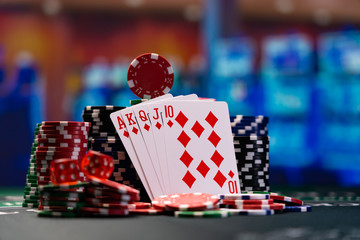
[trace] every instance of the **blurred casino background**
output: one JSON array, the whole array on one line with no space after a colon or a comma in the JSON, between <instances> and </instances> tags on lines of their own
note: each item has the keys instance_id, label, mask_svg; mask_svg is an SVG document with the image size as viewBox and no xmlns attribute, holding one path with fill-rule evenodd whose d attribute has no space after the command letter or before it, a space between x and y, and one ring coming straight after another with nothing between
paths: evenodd
<instances>
[{"instance_id":1,"label":"blurred casino background","mask_svg":"<svg viewBox=\"0 0 360 240\"><path fill-rule=\"evenodd\" d=\"M145 52L156 52L167 58L174 66L176 79L172 91L172 95L195 93L203 97L209 97L228 102L231 114L269 116L271 185L296 187L307 186L330 186L353 187L360 184L360 1L354 0L158 0L89 0L83 1L61 0L1 0L0 8L0 186L24 186L35 123L45 120L80 120L83 107L87 105L129 105L129 99L137 99L128 88L126 80L127 69L132 59Z\"/></svg>"}]
</instances>

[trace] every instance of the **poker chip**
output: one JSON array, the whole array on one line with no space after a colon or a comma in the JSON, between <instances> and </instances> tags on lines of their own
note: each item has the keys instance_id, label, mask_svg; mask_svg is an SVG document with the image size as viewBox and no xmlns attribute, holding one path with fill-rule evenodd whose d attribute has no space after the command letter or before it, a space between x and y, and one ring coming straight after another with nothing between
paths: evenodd
<instances>
[{"instance_id":1,"label":"poker chip","mask_svg":"<svg viewBox=\"0 0 360 240\"><path fill-rule=\"evenodd\" d=\"M263 205L269 204L273 204L274 202L274 200L273 199L261 200L230 200L224 199L220 201L221 204L232 205L258 205L265 204Z\"/></svg>"},{"instance_id":2,"label":"poker chip","mask_svg":"<svg viewBox=\"0 0 360 240\"><path fill-rule=\"evenodd\" d=\"M39 205L38 208L38 210L50 211L65 212L71 212L76 210L75 208L63 206L47 206Z\"/></svg>"},{"instance_id":3,"label":"poker chip","mask_svg":"<svg viewBox=\"0 0 360 240\"><path fill-rule=\"evenodd\" d=\"M273 210L263 210L265 209L257 210L251 210L235 209L231 209L225 208L227 209L220 209L227 212L232 216L238 216L236 215L245 216L259 216L270 215L274 215L275 213L275 211Z\"/></svg>"},{"instance_id":4,"label":"poker chip","mask_svg":"<svg viewBox=\"0 0 360 240\"><path fill-rule=\"evenodd\" d=\"M25 190L24 193L24 197L25 195L34 196L39 196L39 192L37 191L29 191Z\"/></svg>"},{"instance_id":5,"label":"poker chip","mask_svg":"<svg viewBox=\"0 0 360 240\"><path fill-rule=\"evenodd\" d=\"M61 147L81 147L85 149L86 149L88 145L87 145L88 143L87 142L83 143L68 143L64 142L58 143L54 143L42 142L44 143L39 143L39 146L42 147L48 146Z\"/></svg>"},{"instance_id":6,"label":"poker chip","mask_svg":"<svg viewBox=\"0 0 360 240\"><path fill-rule=\"evenodd\" d=\"M37 146L36 151L34 156L47 155L45 156L60 155L66 155L70 154L75 155L79 155L83 150L83 148L77 147L72 148L64 147L52 147L49 146L45 147L38 147Z\"/></svg>"},{"instance_id":7,"label":"poker chip","mask_svg":"<svg viewBox=\"0 0 360 240\"><path fill-rule=\"evenodd\" d=\"M270 195L268 194L220 194L219 197L220 199L233 200L265 200L270 199Z\"/></svg>"},{"instance_id":8,"label":"poker chip","mask_svg":"<svg viewBox=\"0 0 360 240\"><path fill-rule=\"evenodd\" d=\"M197 210L213 209L218 207L219 200L218 196L204 193L185 193L181 194L176 194L164 195L159 197L152 200L152 204L155 208L160 209L168 209L179 210L183 211L196 209Z\"/></svg>"},{"instance_id":9,"label":"poker chip","mask_svg":"<svg viewBox=\"0 0 360 240\"><path fill-rule=\"evenodd\" d=\"M149 209L151 208L151 204L146 202L133 202L135 203L128 204L128 209L134 210L137 209Z\"/></svg>"},{"instance_id":10,"label":"poker chip","mask_svg":"<svg viewBox=\"0 0 360 240\"><path fill-rule=\"evenodd\" d=\"M31 208L38 208L39 205L38 202L34 203L30 203L24 202L22 203L22 207Z\"/></svg>"},{"instance_id":11,"label":"poker chip","mask_svg":"<svg viewBox=\"0 0 360 240\"><path fill-rule=\"evenodd\" d=\"M129 209L130 214L139 215L160 215L164 214L164 210L159 209L155 208L151 207L153 208L139 209Z\"/></svg>"},{"instance_id":12,"label":"poker chip","mask_svg":"<svg viewBox=\"0 0 360 240\"><path fill-rule=\"evenodd\" d=\"M90 111L97 112L104 111L108 111L112 112L124 109L124 107L108 105L104 106L86 106L84 111Z\"/></svg>"},{"instance_id":13,"label":"poker chip","mask_svg":"<svg viewBox=\"0 0 360 240\"><path fill-rule=\"evenodd\" d=\"M77 127L71 126L40 126L39 128L39 132L44 131L57 131L57 133L62 133L67 131L68 132L83 132L81 133L88 132L90 129L90 127L81 126Z\"/></svg>"},{"instance_id":14,"label":"poker chip","mask_svg":"<svg viewBox=\"0 0 360 240\"><path fill-rule=\"evenodd\" d=\"M147 99L133 99L135 100L130 100L130 105L132 106L145 102L149 100Z\"/></svg>"},{"instance_id":15,"label":"poker chip","mask_svg":"<svg viewBox=\"0 0 360 240\"><path fill-rule=\"evenodd\" d=\"M274 203L272 204L248 204L244 205L242 204L238 204L226 205L227 208L234 209L243 209L247 210L252 209L256 209L275 210L282 210L285 208L285 204L278 203Z\"/></svg>"},{"instance_id":16,"label":"poker chip","mask_svg":"<svg viewBox=\"0 0 360 240\"><path fill-rule=\"evenodd\" d=\"M118 137L105 137L103 138L92 138L91 141L93 143L109 143L107 144L112 143L117 144L121 142L120 138Z\"/></svg>"},{"instance_id":17,"label":"poker chip","mask_svg":"<svg viewBox=\"0 0 360 240\"><path fill-rule=\"evenodd\" d=\"M232 215L227 211L219 210L209 210L207 211L176 211L175 214L176 217L196 218L226 218Z\"/></svg>"},{"instance_id":18,"label":"poker chip","mask_svg":"<svg viewBox=\"0 0 360 240\"><path fill-rule=\"evenodd\" d=\"M43 121L41 124L41 126L48 126L46 125L55 126L79 126L84 127L82 126L89 127L90 127L90 123L84 122L79 122L63 121Z\"/></svg>"},{"instance_id":19,"label":"poker chip","mask_svg":"<svg viewBox=\"0 0 360 240\"><path fill-rule=\"evenodd\" d=\"M65 190L75 188L83 187L88 185L89 184L84 182L80 182L76 184L60 184L56 185L40 186L39 189L41 191L48 191L61 190Z\"/></svg>"},{"instance_id":20,"label":"poker chip","mask_svg":"<svg viewBox=\"0 0 360 240\"><path fill-rule=\"evenodd\" d=\"M86 203L82 202L66 201L52 201L44 200L40 202L42 203L41 204L45 206L60 206L74 208L78 209L82 207L86 206Z\"/></svg>"},{"instance_id":21,"label":"poker chip","mask_svg":"<svg viewBox=\"0 0 360 240\"><path fill-rule=\"evenodd\" d=\"M110 199L120 201L136 201L140 200L137 194L127 195L129 194L120 194L110 189L93 188L89 187L87 189L87 193L95 197L99 197L108 196Z\"/></svg>"},{"instance_id":22,"label":"poker chip","mask_svg":"<svg viewBox=\"0 0 360 240\"><path fill-rule=\"evenodd\" d=\"M312 210L312 206L287 206L284 208L284 212L311 212Z\"/></svg>"},{"instance_id":23,"label":"poker chip","mask_svg":"<svg viewBox=\"0 0 360 240\"><path fill-rule=\"evenodd\" d=\"M24 199L24 201L22 202L27 203L34 204L38 204L38 199Z\"/></svg>"},{"instance_id":24,"label":"poker chip","mask_svg":"<svg viewBox=\"0 0 360 240\"><path fill-rule=\"evenodd\" d=\"M134 94L139 97L143 99L148 99L163 95L169 92L173 84L174 80L174 73L172 68L170 64L166 59L159 55L155 53L146 53L135 58L131 63L128 70L127 76L127 80L129 87Z\"/></svg>"},{"instance_id":25,"label":"poker chip","mask_svg":"<svg viewBox=\"0 0 360 240\"><path fill-rule=\"evenodd\" d=\"M120 193L125 194L134 195L138 195L139 193L139 191L137 190L122 184L112 181L105 179L105 180L90 176L89 179L90 182L95 185L98 185L106 187Z\"/></svg>"},{"instance_id":26,"label":"poker chip","mask_svg":"<svg viewBox=\"0 0 360 240\"><path fill-rule=\"evenodd\" d=\"M40 144L49 144L45 146L55 146L63 144L67 144L70 146L82 145L83 144L88 142L87 139L65 139L47 138L49 139L43 138L38 138L34 141L39 144L40 147L42 146Z\"/></svg>"},{"instance_id":27,"label":"poker chip","mask_svg":"<svg viewBox=\"0 0 360 240\"><path fill-rule=\"evenodd\" d=\"M38 200L39 198L39 196L29 195L24 195L24 199L27 200Z\"/></svg>"},{"instance_id":28,"label":"poker chip","mask_svg":"<svg viewBox=\"0 0 360 240\"><path fill-rule=\"evenodd\" d=\"M83 128L85 127L75 128L53 128L45 127L38 131L36 135L37 137L40 135L45 135L45 136L49 135L53 135L61 137L65 137L69 135L73 135L83 137L88 137L88 132L90 129L89 127Z\"/></svg>"},{"instance_id":29,"label":"poker chip","mask_svg":"<svg viewBox=\"0 0 360 240\"><path fill-rule=\"evenodd\" d=\"M42 197L47 198L57 197L64 198L83 198L85 197L85 193L81 192L72 191L68 192L70 191L51 191L47 192L43 192L42 194Z\"/></svg>"},{"instance_id":30,"label":"poker chip","mask_svg":"<svg viewBox=\"0 0 360 240\"><path fill-rule=\"evenodd\" d=\"M71 218L76 217L79 215L75 212L64 212L48 211L40 211L38 214L39 217L66 217L64 218L68 217Z\"/></svg>"},{"instance_id":31,"label":"poker chip","mask_svg":"<svg viewBox=\"0 0 360 240\"><path fill-rule=\"evenodd\" d=\"M69 139L88 139L88 136L85 134L73 134L75 133L69 134L40 134L40 133L37 135L38 139L60 139L64 140Z\"/></svg>"},{"instance_id":32,"label":"poker chip","mask_svg":"<svg viewBox=\"0 0 360 240\"><path fill-rule=\"evenodd\" d=\"M38 191L38 188L36 187L25 187L25 191Z\"/></svg>"},{"instance_id":33,"label":"poker chip","mask_svg":"<svg viewBox=\"0 0 360 240\"><path fill-rule=\"evenodd\" d=\"M104 208L86 207L82 207L81 209L80 207L80 212L86 214L92 214L106 216L124 216L129 215L129 210L127 209L114 208L116 209L109 208Z\"/></svg>"},{"instance_id":34,"label":"poker chip","mask_svg":"<svg viewBox=\"0 0 360 240\"><path fill-rule=\"evenodd\" d=\"M82 200L82 198L67 197L63 197L47 196L43 196L39 199L41 199L45 201L59 201L74 202L78 202Z\"/></svg>"},{"instance_id":35,"label":"poker chip","mask_svg":"<svg viewBox=\"0 0 360 240\"><path fill-rule=\"evenodd\" d=\"M128 202L109 203L105 203L94 201L99 199L94 199L91 201L90 202L88 197L86 200L90 204L95 207L106 208L117 208L128 209Z\"/></svg>"},{"instance_id":36,"label":"poker chip","mask_svg":"<svg viewBox=\"0 0 360 240\"><path fill-rule=\"evenodd\" d=\"M103 203L118 203L123 204L128 203L132 203L135 202L128 197L127 197L124 199L122 199L122 197L113 198L106 195L99 197L94 197L87 195L87 198L84 200L90 203L96 204ZM125 195L128 196L130 195ZM126 200L127 199L129 200Z\"/></svg>"},{"instance_id":37,"label":"poker chip","mask_svg":"<svg viewBox=\"0 0 360 240\"><path fill-rule=\"evenodd\" d=\"M290 204L298 205L302 205L304 204L303 201L295 198L285 196L277 195L271 193L270 196L270 198L274 200L274 201L287 203L287 204L291 203Z\"/></svg>"}]
</instances>

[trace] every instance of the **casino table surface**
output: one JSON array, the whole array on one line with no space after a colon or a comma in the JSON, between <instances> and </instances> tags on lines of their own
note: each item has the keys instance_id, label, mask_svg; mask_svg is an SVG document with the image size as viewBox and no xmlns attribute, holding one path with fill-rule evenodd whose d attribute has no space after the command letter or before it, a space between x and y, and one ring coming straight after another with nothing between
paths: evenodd
<instances>
[{"instance_id":1,"label":"casino table surface","mask_svg":"<svg viewBox=\"0 0 360 240\"><path fill-rule=\"evenodd\" d=\"M49 239L54 240L77 239L91 240L120 239L222 239L341 239L360 239L360 201L356 200L360 194L360 189L350 189L337 191L322 189L318 191L281 191L286 194L293 197L311 197L306 203L313 206L313 211L308 213L293 213L279 214L272 216L235 216L225 219L177 218L169 216L135 216L119 218L44 218L38 217L34 210L20 207L22 195L21 189L0 189L0 240L22 239L31 240Z\"/></svg>"}]
</instances>

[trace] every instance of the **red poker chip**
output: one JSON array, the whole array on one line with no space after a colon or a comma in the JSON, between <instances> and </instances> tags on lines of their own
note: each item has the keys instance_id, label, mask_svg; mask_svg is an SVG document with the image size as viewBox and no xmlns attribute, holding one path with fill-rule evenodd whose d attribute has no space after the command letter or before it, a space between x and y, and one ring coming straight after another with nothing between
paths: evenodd
<instances>
[{"instance_id":1,"label":"red poker chip","mask_svg":"<svg viewBox=\"0 0 360 240\"><path fill-rule=\"evenodd\" d=\"M123 194L134 195L139 195L139 191L135 189L130 187L113 181L106 179L101 179L96 177L90 176L88 176L88 180L93 184L95 185L104 186L112 190Z\"/></svg>"},{"instance_id":2,"label":"red poker chip","mask_svg":"<svg viewBox=\"0 0 360 240\"><path fill-rule=\"evenodd\" d=\"M86 154L76 155L62 155L58 154L60 155L39 155L35 157L37 162L40 161L47 161L55 159L64 158L68 158L77 160L82 159L85 155ZM47 162L46 164L48 164Z\"/></svg>"},{"instance_id":3,"label":"red poker chip","mask_svg":"<svg viewBox=\"0 0 360 240\"><path fill-rule=\"evenodd\" d=\"M44 176L37 176L37 180L40 181L50 181L50 177Z\"/></svg>"},{"instance_id":4,"label":"red poker chip","mask_svg":"<svg viewBox=\"0 0 360 240\"><path fill-rule=\"evenodd\" d=\"M82 207L81 209L80 207L80 212L89 214L93 214L107 216L124 216L129 215L129 210L127 209L113 208L115 209L109 208L105 208L87 207Z\"/></svg>"},{"instance_id":5,"label":"red poker chip","mask_svg":"<svg viewBox=\"0 0 360 240\"><path fill-rule=\"evenodd\" d=\"M54 190L49 190L48 192L44 192L41 194L45 196L47 194L51 196L51 193L55 191L56 192L67 193L72 194L76 193L75 194L79 193L81 194L85 193L85 191L83 187L78 187L74 188L63 188L57 189L53 191Z\"/></svg>"},{"instance_id":6,"label":"red poker chip","mask_svg":"<svg viewBox=\"0 0 360 240\"><path fill-rule=\"evenodd\" d=\"M290 204L300 205L304 205L303 201L295 198L283 196L278 195L270 194L270 199L272 199L278 202L282 202L287 204L291 203Z\"/></svg>"},{"instance_id":7,"label":"red poker chip","mask_svg":"<svg viewBox=\"0 0 360 240\"><path fill-rule=\"evenodd\" d=\"M222 204L231 205L252 205L257 204L255 205L260 205L265 204L263 205L273 204L274 202L275 201L271 199L265 200L230 200L224 199L220 201Z\"/></svg>"},{"instance_id":8,"label":"red poker chip","mask_svg":"<svg viewBox=\"0 0 360 240\"><path fill-rule=\"evenodd\" d=\"M76 144L87 143L88 141L88 140L84 138L80 139L64 139L48 138L38 138L34 141L37 143L65 143Z\"/></svg>"},{"instance_id":9,"label":"red poker chip","mask_svg":"<svg viewBox=\"0 0 360 240\"><path fill-rule=\"evenodd\" d=\"M35 156L62 156L60 155L69 156L78 156L85 153L85 151L36 151L35 154Z\"/></svg>"},{"instance_id":10,"label":"red poker chip","mask_svg":"<svg viewBox=\"0 0 360 240\"><path fill-rule=\"evenodd\" d=\"M38 163L37 162L35 167L42 168L49 168L50 167L50 163L49 165L50 162L45 164Z\"/></svg>"},{"instance_id":11,"label":"red poker chip","mask_svg":"<svg viewBox=\"0 0 360 240\"><path fill-rule=\"evenodd\" d=\"M53 130L39 130L38 133L38 135L56 135L60 136L69 135L73 135L84 136L82 135L88 136L88 131L86 130Z\"/></svg>"},{"instance_id":12,"label":"red poker chip","mask_svg":"<svg viewBox=\"0 0 360 240\"><path fill-rule=\"evenodd\" d=\"M53 156L59 157L63 156L64 158L77 157L85 155L85 152L81 153L83 152L78 153L76 152L62 152L64 153L49 154L35 153L36 161L37 159L46 158L44 159L49 158L47 159L51 158L55 157Z\"/></svg>"},{"instance_id":13,"label":"red poker chip","mask_svg":"<svg viewBox=\"0 0 360 240\"><path fill-rule=\"evenodd\" d=\"M42 173L49 172L50 170L50 168L43 168L37 167L36 170L37 172Z\"/></svg>"},{"instance_id":14,"label":"red poker chip","mask_svg":"<svg viewBox=\"0 0 360 240\"><path fill-rule=\"evenodd\" d=\"M41 142L37 145L40 147L50 147L48 146L53 147L78 147L82 148L87 149L88 145L88 143L87 142L81 143L69 143L67 142L55 143Z\"/></svg>"},{"instance_id":15,"label":"red poker chip","mask_svg":"<svg viewBox=\"0 0 360 240\"><path fill-rule=\"evenodd\" d=\"M105 199L108 198L115 200L122 201L136 201L140 200L140 196L135 194L132 194L132 195L115 192L111 189L97 188L88 187L87 189L87 193L90 195L94 196L96 198L107 200Z\"/></svg>"},{"instance_id":16,"label":"red poker chip","mask_svg":"<svg viewBox=\"0 0 360 240\"><path fill-rule=\"evenodd\" d=\"M60 137L55 137L43 138L39 136L39 137L35 139L35 142L39 142L37 143L44 142L48 142L52 143L61 142L78 143L88 142L88 140L84 134L84 136L76 137L75 135L71 135L75 137L70 138Z\"/></svg>"},{"instance_id":17,"label":"red poker chip","mask_svg":"<svg viewBox=\"0 0 360 240\"><path fill-rule=\"evenodd\" d=\"M51 156L43 157L39 156L41 157L37 157L36 163L40 165L47 165L51 164L52 161L55 160L63 158L76 160L80 161L82 158L82 156Z\"/></svg>"},{"instance_id":18,"label":"red poker chip","mask_svg":"<svg viewBox=\"0 0 360 240\"><path fill-rule=\"evenodd\" d=\"M40 132L37 136L38 139L52 139L50 138L59 139L83 139L87 140L88 139L88 135L84 134L40 134Z\"/></svg>"},{"instance_id":19,"label":"red poker chip","mask_svg":"<svg viewBox=\"0 0 360 240\"><path fill-rule=\"evenodd\" d=\"M128 204L128 208L131 209L147 209L151 208L151 203L145 202L136 202Z\"/></svg>"},{"instance_id":20,"label":"red poker chip","mask_svg":"<svg viewBox=\"0 0 360 240\"><path fill-rule=\"evenodd\" d=\"M145 209L130 209L130 214L139 215L160 215L164 214L164 210L155 208L153 207Z\"/></svg>"},{"instance_id":21,"label":"red poker chip","mask_svg":"<svg viewBox=\"0 0 360 240\"><path fill-rule=\"evenodd\" d=\"M71 207L61 206L51 206L43 205L39 205L38 210L53 211L58 211L63 212L74 211L75 209Z\"/></svg>"},{"instance_id":22,"label":"red poker chip","mask_svg":"<svg viewBox=\"0 0 360 240\"><path fill-rule=\"evenodd\" d=\"M84 122L68 121L43 121L41 124L41 126L51 125L60 126L89 126L90 128L91 124L88 122Z\"/></svg>"},{"instance_id":23,"label":"red poker chip","mask_svg":"<svg viewBox=\"0 0 360 240\"><path fill-rule=\"evenodd\" d=\"M89 195L89 201L95 202L98 203L120 203L118 202L125 203L132 203L135 201L133 200L132 200L130 195L126 195L122 198L118 197L117 198L113 198L108 196L101 196L96 197Z\"/></svg>"},{"instance_id":24,"label":"red poker chip","mask_svg":"<svg viewBox=\"0 0 360 240\"><path fill-rule=\"evenodd\" d=\"M59 158L55 158L51 160L41 160L37 161L37 164L42 165L50 165L52 161L59 159L61 159L64 157L57 157ZM79 159L70 158L74 160L78 160L79 162Z\"/></svg>"},{"instance_id":25,"label":"red poker chip","mask_svg":"<svg viewBox=\"0 0 360 240\"><path fill-rule=\"evenodd\" d=\"M66 131L70 132L75 131L87 132L92 128L85 126L52 126L48 125L50 126L41 126L39 127L39 131L59 131L61 132Z\"/></svg>"},{"instance_id":26,"label":"red poker chip","mask_svg":"<svg viewBox=\"0 0 360 240\"><path fill-rule=\"evenodd\" d=\"M266 205L264 204L242 205L228 205L228 208L236 209L253 210L259 209L268 210L283 210L285 208L285 204L277 203L272 203L274 204L270 204Z\"/></svg>"},{"instance_id":27,"label":"red poker chip","mask_svg":"<svg viewBox=\"0 0 360 240\"><path fill-rule=\"evenodd\" d=\"M168 209L185 211L192 210L202 210L218 208L218 204L219 200L218 196L210 194L204 193L185 193L181 194L176 194L164 195L159 197L152 200L152 204L155 208L160 209Z\"/></svg>"},{"instance_id":28,"label":"red poker chip","mask_svg":"<svg viewBox=\"0 0 360 240\"><path fill-rule=\"evenodd\" d=\"M52 197L46 196L40 196L40 201L58 201L75 202L79 202L83 199L71 197L56 197L50 196Z\"/></svg>"},{"instance_id":29,"label":"red poker chip","mask_svg":"<svg viewBox=\"0 0 360 240\"><path fill-rule=\"evenodd\" d=\"M46 180L44 181L48 180L45 178L50 177L50 172L41 173L37 172L37 177L42 177Z\"/></svg>"},{"instance_id":30,"label":"red poker chip","mask_svg":"<svg viewBox=\"0 0 360 240\"><path fill-rule=\"evenodd\" d=\"M53 183L50 181L38 181L37 184L40 185L49 185Z\"/></svg>"},{"instance_id":31,"label":"red poker chip","mask_svg":"<svg viewBox=\"0 0 360 240\"><path fill-rule=\"evenodd\" d=\"M127 76L127 80L129 87L134 94L142 99L146 99L153 98L163 95L169 92L173 84L174 80L174 73L171 65L166 59L159 55L155 53L146 53L135 58L131 63L128 69Z\"/></svg>"},{"instance_id":32,"label":"red poker chip","mask_svg":"<svg viewBox=\"0 0 360 240\"><path fill-rule=\"evenodd\" d=\"M38 131L38 134L52 134L59 135L57 134L66 135L72 134L83 135L88 135L91 129L92 128L86 127L62 127L58 126L56 127L40 127Z\"/></svg>"},{"instance_id":33,"label":"red poker chip","mask_svg":"<svg viewBox=\"0 0 360 240\"><path fill-rule=\"evenodd\" d=\"M103 202L99 199L93 198L86 198L85 201L86 202L89 204L90 204L95 207L113 208L123 208L127 209L129 203L125 201L124 202L120 201L116 202L117 201L107 202Z\"/></svg>"},{"instance_id":34,"label":"red poker chip","mask_svg":"<svg viewBox=\"0 0 360 240\"><path fill-rule=\"evenodd\" d=\"M40 175L37 175L37 181L41 182L45 182L48 181L46 182L52 181L50 179L50 175L44 174Z\"/></svg>"},{"instance_id":35,"label":"red poker chip","mask_svg":"<svg viewBox=\"0 0 360 240\"><path fill-rule=\"evenodd\" d=\"M46 152L53 153L53 152L57 153L68 152L79 152L84 151L84 148L79 148L81 147L76 148L62 147L52 147L48 146L46 147L38 147L36 148L36 152L41 152L39 153Z\"/></svg>"},{"instance_id":36,"label":"red poker chip","mask_svg":"<svg viewBox=\"0 0 360 240\"><path fill-rule=\"evenodd\" d=\"M47 165L51 163L51 161L58 159L65 158L76 160L80 161L83 157L84 156L65 156L61 155L63 156L37 156L36 159L36 163L41 165L46 164L47 164Z\"/></svg>"}]
</instances>

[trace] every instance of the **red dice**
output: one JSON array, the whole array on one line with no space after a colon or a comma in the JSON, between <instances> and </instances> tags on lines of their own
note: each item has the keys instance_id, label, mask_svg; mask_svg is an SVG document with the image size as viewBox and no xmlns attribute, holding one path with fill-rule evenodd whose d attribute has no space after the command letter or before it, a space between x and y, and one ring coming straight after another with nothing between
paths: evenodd
<instances>
[{"instance_id":1,"label":"red dice","mask_svg":"<svg viewBox=\"0 0 360 240\"><path fill-rule=\"evenodd\" d=\"M114 168L113 158L110 156L94 151L89 151L82 160L81 165L81 169L85 175L86 176L93 176L97 177L101 179L107 179L112 175Z\"/></svg>"},{"instance_id":2,"label":"red dice","mask_svg":"<svg viewBox=\"0 0 360 240\"><path fill-rule=\"evenodd\" d=\"M53 184L73 184L77 183L80 179L80 170L77 159L63 158L65 159L60 159L54 160L51 162L50 169L50 180L51 180Z\"/></svg>"}]
</instances>

